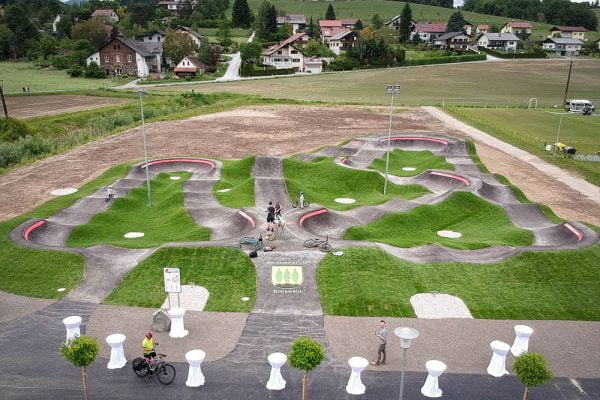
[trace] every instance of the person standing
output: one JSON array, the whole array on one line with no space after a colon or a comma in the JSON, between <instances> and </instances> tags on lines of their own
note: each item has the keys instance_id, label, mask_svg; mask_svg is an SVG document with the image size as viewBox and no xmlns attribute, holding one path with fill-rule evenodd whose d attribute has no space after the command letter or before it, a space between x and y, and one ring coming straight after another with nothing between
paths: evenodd
<instances>
[{"instance_id":1,"label":"person standing","mask_svg":"<svg viewBox=\"0 0 600 400\"><path fill-rule=\"evenodd\" d=\"M385 321L381 320L379 324L379 330L375 332L375 336L378 338L379 344L377 355L377 359L375 362L371 362L372 365L376 365L385 364L386 356L386 352L387 336L388 334Z\"/></svg>"},{"instance_id":2,"label":"person standing","mask_svg":"<svg viewBox=\"0 0 600 400\"><path fill-rule=\"evenodd\" d=\"M275 209L273 206L271 200L267 209L267 231L271 231L272 232L274 231L273 226L275 219Z\"/></svg>"},{"instance_id":3,"label":"person standing","mask_svg":"<svg viewBox=\"0 0 600 400\"><path fill-rule=\"evenodd\" d=\"M150 331L146 333L144 338L142 342L142 346L143 354L144 358L149 359L149 360L155 357L156 357L155 346L155 345L152 332L150 332Z\"/></svg>"}]
</instances>

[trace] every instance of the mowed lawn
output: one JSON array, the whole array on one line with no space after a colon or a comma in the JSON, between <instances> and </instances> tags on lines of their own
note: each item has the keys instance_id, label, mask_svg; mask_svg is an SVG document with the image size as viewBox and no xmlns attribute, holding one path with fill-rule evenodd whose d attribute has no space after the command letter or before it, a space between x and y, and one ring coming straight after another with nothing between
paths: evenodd
<instances>
[{"instance_id":1,"label":"mowed lawn","mask_svg":"<svg viewBox=\"0 0 600 400\"><path fill-rule=\"evenodd\" d=\"M318 288L325 313L331 315L416 317L409 301L414 294L436 292L457 296L463 300L475 318L490 319L600 320L600 266L597 261L600 257L600 244L591 247L583 250L523 253L502 262L486 265L459 263L418 264L401 260L377 249L369 248L355 248L343 249L344 257L327 255L320 264L317 271Z\"/></svg>"},{"instance_id":2,"label":"mowed lawn","mask_svg":"<svg viewBox=\"0 0 600 400\"><path fill-rule=\"evenodd\" d=\"M30 62L6 62L0 62L0 80L3 80L3 89L5 94L13 94L22 93L22 87L29 87L33 94L61 91L90 89L107 88L122 85L131 79L124 79L114 80L109 78L105 79L71 78L66 72L66 70L59 70L51 68L40 68L34 65Z\"/></svg>"},{"instance_id":3,"label":"mowed lawn","mask_svg":"<svg viewBox=\"0 0 600 400\"><path fill-rule=\"evenodd\" d=\"M544 151L544 143L551 144L555 143L560 119L560 115L551 114L542 110L512 109L451 108L446 110L451 114L471 125L484 131L558 166L580 173L590 182L600 186L600 163L580 161L559 156L553 157L551 153ZM597 154L600 150L600 117L569 114L563 116L559 141L569 146L576 148L578 154ZM551 112L564 112L564 109L559 108Z\"/></svg>"},{"instance_id":4,"label":"mowed lawn","mask_svg":"<svg viewBox=\"0 0 600 400\"><path fill-rule=\"evenodd\" d=\"M430 151L408 151L395 149L389 153L389 173L393 175L405 177L417 175L428 169L435 169L454 170L454 166L446 161L445 157L435 155ZM369 167L377 170L381 172L385 172L386 166L386 155L382 157L374 160ZM402 168L414 168L414 171L406 170Z\"/></svg>"},{"instance_id":5,"label":"mowed lawn","mask_svg":"<svg viewBox=\"0 0 600 400\"><path fill-rule=\"evenodd\" d=\"M281 78L165 87L157 87L156 90L171 92L175 91L230 92L259 95L270 98L347 103L389 105L390 99L385 93L386 84L395 83L401 84L401 94L395 100L396 105L517 105L526 106L530 98L536 97L541 105L551 106L561 104L569 65L569 60L509 60L501 62L480 62L426 66L420 67L367 70ZM600 63L596 60L575 60L571 77L570 92L575 98L587 98L600 104Z\"/></svg>"}]
</instances>

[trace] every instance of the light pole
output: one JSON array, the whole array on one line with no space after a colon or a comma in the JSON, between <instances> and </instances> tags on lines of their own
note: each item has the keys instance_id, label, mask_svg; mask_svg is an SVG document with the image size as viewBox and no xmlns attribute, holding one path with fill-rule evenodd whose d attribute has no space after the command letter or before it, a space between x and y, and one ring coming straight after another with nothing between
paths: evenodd
<instances>
[{"instance_id":1,"label":"light pole","mask_svg":"<svg viewBox=\"0 0 600 400\"><path fill-rule=\"evenodd\" d=\"M148 203L148 207L152 207L151 194L149 175L149 168L147 154L147 149L145 129L144 120L143 97L143 95L147 94L144 90L139 90L138 92L140 100L141 120L141 127L143 136L144 154L144 158L146 174L147 185Z\"/></svg>"},{"instance_id":2,"label":"light pole","mask_svg":"<svg viewBox=\"0 0 600 400\"><path fill-rule=\"evenodd\" d=\"M403 359L401 373L400 387L399 400L403 399L404 384L404 380L406 367L406 361L407 351L411 344L411 341L419 336L418 330L408 327L399 327L394 329L394 334L400 338L400 345L403 351Z\"/></svg>"},{"instance_id":3,"label":"light pole","mask_svg":"<svg viewBox=\"0 0 600 400\"><path fill-rule=\"evenodd\" d=\"M387 193L387 187L389 168L389 157L391 137L392 120L394 97L394 95L400 95L400 85L386 85L386 94L391 96L391 100L389 121L388 138L386 156L386 165L384 185L384 195L388 194Z\"/></svg>"},{"instance_id":4,"label":"light pole","mask_svg":"<svg viewBox=\"0 0 600 400\"><path fill-rule=\"evenodd\" d=\"M571 113L563 113L551 112L547 112L550 114L556 114L560 115L559 123L558 127L556 140L554 145L553 156L554 157L555 157L557 148L556 144L559 143L560 130L561 130L563 115L567 115Z\"/></svg>"}]
</instances>

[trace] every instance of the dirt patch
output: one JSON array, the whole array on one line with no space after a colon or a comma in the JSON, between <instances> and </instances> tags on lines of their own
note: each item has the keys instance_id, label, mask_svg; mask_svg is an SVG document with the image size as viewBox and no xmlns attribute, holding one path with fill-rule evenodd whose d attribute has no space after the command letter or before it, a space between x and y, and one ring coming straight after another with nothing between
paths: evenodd
<instances>
[{"instance_id":1,"label":"dirt patch","mask_svg":"<svg viewBox=\"0 0 600 400\"><path fill-rule=\"evenodd\" d=\"M23 119L56 114L86 110L117 104L129 102L133 100L107 97L84 96L70 95L63 95L55 96L29 96L7 97L6 100L9 116Z\"/></svg>"}]
</instances>

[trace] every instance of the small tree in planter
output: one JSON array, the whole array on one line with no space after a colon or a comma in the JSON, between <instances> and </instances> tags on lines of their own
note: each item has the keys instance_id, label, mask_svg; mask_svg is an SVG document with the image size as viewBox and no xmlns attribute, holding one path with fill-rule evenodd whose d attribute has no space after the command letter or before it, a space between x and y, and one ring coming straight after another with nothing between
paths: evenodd
<instances>
[{"instance_id":1,"label":"small tree in planter","mask_svg":"<svg viewBox=\"0 0 600 400\"><path fill-rule=\"evenodd\" d=\"M544 384L553 378L552 374L549 370L543 355L535 353L524 353L516 359L512 369L516 374L518 378L525 386L523 400L527 400L529 388Z\"/></svg>"},{"instance_id":2,"label":"small tree in planter","mask_svg":"<svg viewBox=\"0 0 600 400\"><path fill-rule=\"evenodd\" d=\"M65 358L74 365L82 368L82 375L84 394L84 399L87 400L87 375L86 368L94 362L99 352L99 346L98 341L94 338L83 336L79 336L65 343L61 344L60 351Z\"/></svg>"},{"instance_id":3,"label":"small tree in planter","mask_svg":"<svg viewBox=\"0 0 600 400\"><path fill-rule=\"evenodd\" d=\"M288 359L291 366L304 371L304 375L302 379L302 400L306 400L306 395L307 373L317 367L321 363L324 358L324 351L322 345L315 340L308 337L301 337L292 342L291 351Z\"/></svg>"}]
</instances>

